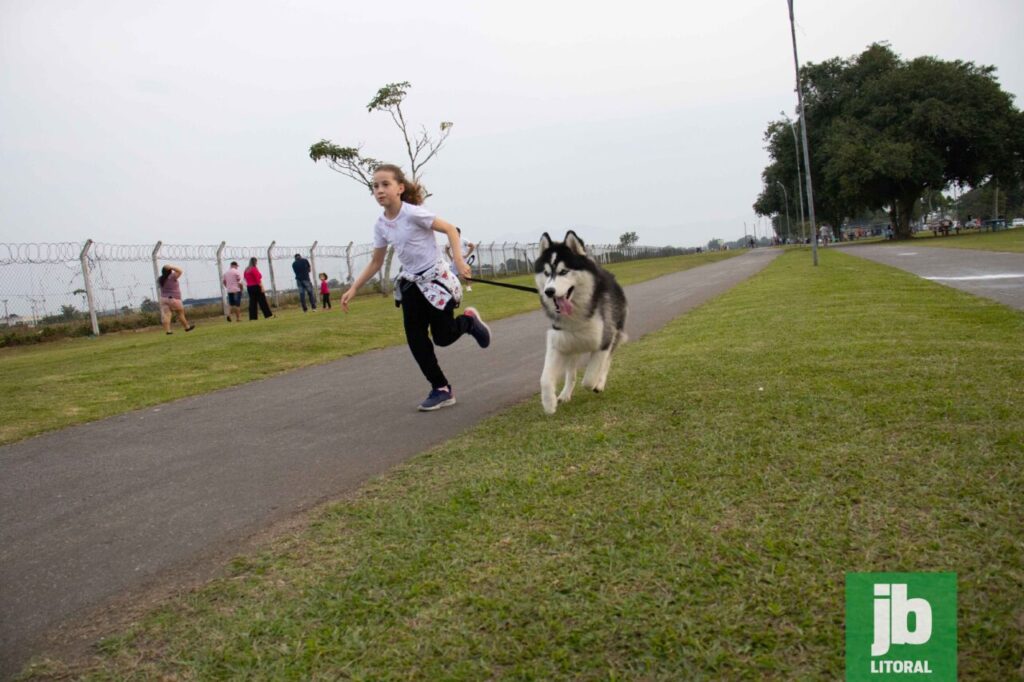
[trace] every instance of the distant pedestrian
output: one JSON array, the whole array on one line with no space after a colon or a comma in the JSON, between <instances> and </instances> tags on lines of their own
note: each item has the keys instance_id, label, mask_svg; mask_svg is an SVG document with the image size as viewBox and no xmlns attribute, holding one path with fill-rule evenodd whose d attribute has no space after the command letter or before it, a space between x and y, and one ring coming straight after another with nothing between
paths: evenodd
<instances>
[{"instance_id":1,"label":"distant pedestrian","mask_svg":"<svg viewBox=\"0 0 1024 682\"><path fill-rule=\"evenodd\" d=\"M160 300L161 320L166 334L172 334L171 328L172 313L177 315L179 321L186 332L192 331L196 325L188 323L182 300L179 279L183 273L180 268L166 264L162 269L161 275L158 279L160 294Z\"/></svg>"},{"instance_id":2,"label":"distant pedestrian","mask_svg":"<svg viewBox=\"0 0 1024 682\"><path fill-rule=\"evenodd\" d=\"M461 228L455 228L459 236L462 256L464 261L472 269L475 259L476 244L471 243L462 236ZM445 253L448 261L454 265L455 261L450 245L445 245ZM472 291L472 287L467 283L465 291Z\"/></svg>"},{"instance_id":3,"label":"distant pedestrian","mask_svg":"<svg viewBox=\"0 0 1024 682\"><path fill-rule=\"evenodd\" d=\"M322 299L322 309L327 310L332 308L330 296L330 291L328 281L328 277L326 273L320 273L319 277L320 281L320 291Z\"/></svg>"},{"instance_id":4,"label":"distant pedestrian","mask_svg":"<svg viewBox=\"0 0 1024 682\"><path fill-rule=\"evenodd\" d=\"M251 257L248 266L243 274L247 287L247 291L249 299L249 321L258 320L257 306L262 312L265 319L273 316L268 303L262 283L262 275L257 266L257 258Z\"/></svg>"},{"instance_id":5,"label":"distant pedestrian","mask_svg":"<svg viewBox=\"0 0 1024 682\"><path fill-rule=\"evenodd\" d=\"M232 322L232 313L236 321L240 321L240 309L243 290L243 275L239 269L239 265L237 261L231 261L229 270L224 273L222 277L222 282L227 293L229 308L229 313L226 317L228 322Z\"/></svg>"},{"instance_id":6,"label":"distant pedestrian","mask_svg":"<svg viewBox=\"0 0 1024 682\"><path fill-rule=\"evenodd\" d=\"M299 254L295 254L292 268L295 276L298 289L300 302L303 312L307 312L307 307L306 298L309 298L309 304L315 312L316 308L316 301L313 287L311 279L311 267L310 262Z\"/></svg>"}]
</instances>

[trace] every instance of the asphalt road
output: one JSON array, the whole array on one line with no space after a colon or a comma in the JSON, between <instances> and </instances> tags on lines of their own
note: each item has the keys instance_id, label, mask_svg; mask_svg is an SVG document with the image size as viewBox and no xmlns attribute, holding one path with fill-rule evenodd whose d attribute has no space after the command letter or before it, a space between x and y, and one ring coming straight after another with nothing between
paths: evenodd
<instances>
[{"instance_id":1,"label":"asphalt road","mask_svg":"<svg viewBox=\"0 0 1024 682\"><path fill-rule=\"evenodd\" d=\"M871 245L852 245L848 247L839 247L846 253L896 267L941 284L994 300L1018 310L1024 310L1024 254L937 247L916 247L912 241L904 243Z\"/></svg>"},{"instance_id":2,"label":"asphalt road","mask_svg":"<svg viewBox=\"0 0 1024 682\"><path fill-rule=\"evenodd\" d=\"M14 674L29 656L47 648L48 633L85 618L108 602L172 578L186 566L218 564L248 537L324 501L343 496L367 480L418 453L454 437L482 419L524 399L534 399L542 416L538 394L547 324L540 311L502 320L491 325L495 340L483 351L468 337L438 353L460 403L435 413L419 413L414 408L428 388L405 346L386 349L44 435L0 449L0 678ZM626 288L630 306L627 331L634 340L762 270L779 252L761 250ZM612 368L609 391L621 380Z\"/></svg>"}]
</instances>

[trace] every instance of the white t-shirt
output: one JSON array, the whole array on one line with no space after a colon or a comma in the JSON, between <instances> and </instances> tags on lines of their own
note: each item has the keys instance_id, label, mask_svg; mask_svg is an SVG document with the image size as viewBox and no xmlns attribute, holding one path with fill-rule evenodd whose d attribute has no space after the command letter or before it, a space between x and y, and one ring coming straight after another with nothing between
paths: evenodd
<instances>
[{"instance_id":1,"label":"white t-shirt","mask_svg":"<svg viewBox=\"0 0 1024 682\"><path fill-rule=\"evenodd\" d=\"M419 273L434 266L441 255L431 227L435 218L435 214L423 207L403 202L399 213L394 220L389 220L382 215L374 225L374 248L382 248L390 244L394 246L396 254L403 269L413 273Z\"/></svg>"}]
</instances>

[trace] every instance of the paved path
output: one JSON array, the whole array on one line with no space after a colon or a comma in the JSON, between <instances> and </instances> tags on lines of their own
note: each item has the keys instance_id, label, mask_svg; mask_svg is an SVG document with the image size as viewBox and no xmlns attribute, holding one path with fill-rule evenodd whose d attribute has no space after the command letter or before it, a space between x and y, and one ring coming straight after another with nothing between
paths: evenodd
<instances>
[{"instance_id":1,"label":"paved path","mask_svg":"<svg viewBox=\"0 0 1024 682\"><path fill-rule=\"evenodd\" d=\"M189 564L218 562L246 537L328 499L337 498L390 467L455 436L487 416L532 396L542 419L538 394L547 325L540 311L495 322L492 348L482 351L468 338L438 353L460 401L455 407L424 415L413 408L427 390L406 346L386 349L52 433L0 449L0 677L11 675L30 655L45 646L44 633L115 598L160 582ZM631 308L626 330L634 340L756 273L779 254L775 251L758 251L626 288ZM609 390L622 380L612 369Z\"/></svg>"},{"instance_id":2,"label":"paved path","mask_svg":"<svg viewBox=\"0 0 1024 682\"><path fill-rule=\"evenodd\" d=\"M852 245L848 247L840 247L844 252L905 270L941 284L994 300L1019 310L1024 310L1024 253L1011 253L951 248L915 246L911 241L900 244L870 245Z\"/></svg>"}]
</instances>

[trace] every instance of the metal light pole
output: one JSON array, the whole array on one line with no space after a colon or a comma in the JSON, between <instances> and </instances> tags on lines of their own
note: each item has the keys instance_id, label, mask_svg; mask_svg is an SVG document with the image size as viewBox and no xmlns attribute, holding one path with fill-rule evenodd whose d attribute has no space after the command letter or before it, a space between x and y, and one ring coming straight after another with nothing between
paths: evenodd
<instances>
[{"instance_id":1,"label":"metal light pole","mask_svg":"<svg viewBox=\"0 0 1024 682\"><path fill-rule=\"evenodd\" d=\"M783 185L780 181L776 181L776 184L782 189L784 193L787 224L787 233L790 234L792 233L788 210L788 193Z\"/></svg>"},{"instance_id":2,"label":"metal light pole","mask_svg":"<svg viewBox=\"0 0 1024 682\"><path fill-rule=\"evenodd\" d=\"M799 206L800 222L802 231L805 223L803 194L802 185L802 174L800 156L800 147L795 127L784 111L780 112L787 122L791 130L794 141L794 145L797 173L797 183Z\"/></svg>"},{"instance_id":3,"label":"metal light pole","mask_svg":"<svg viewBox=\"0 0 1024 682\"><path fill-rule=\"evenodd\" d=\"M810 223L813 266L818 266L816 230L816 220L815 215L807 133L806 114L802 100L802 90L795 32L795 23L793 5L793 0L787 0L788 2L794 58L796 81L803 147L804 165L806 172L807 201L811 224Z\"/></svg>"}]
</instances>

